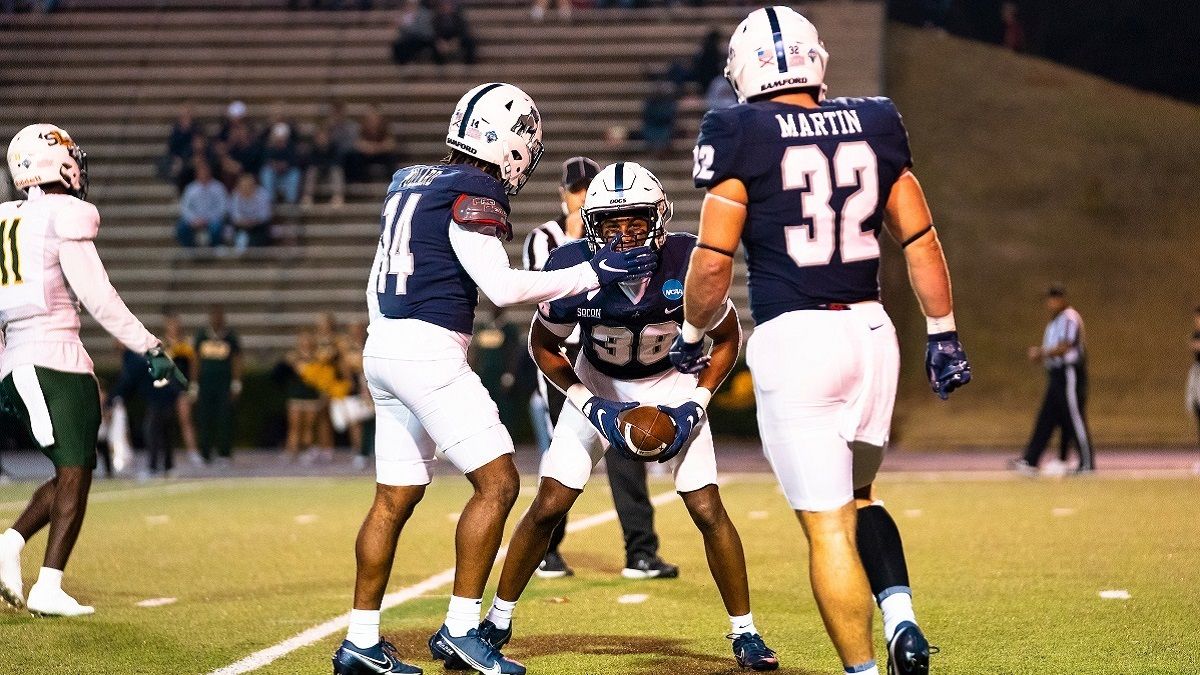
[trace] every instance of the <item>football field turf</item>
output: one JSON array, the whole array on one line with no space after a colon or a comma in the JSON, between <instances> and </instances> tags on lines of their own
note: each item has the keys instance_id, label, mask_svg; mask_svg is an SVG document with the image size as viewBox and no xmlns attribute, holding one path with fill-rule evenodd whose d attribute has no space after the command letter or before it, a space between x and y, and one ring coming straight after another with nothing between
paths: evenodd
<instances>
[{"instance_id":1,"label":"football field turf","mask_svg":"<svg viewBox=\"0 0 1200 675\"><path fill-rule=\"evenodd\" d=\"M937 477L891 474L881 480L885 499L904 533L919 617L940 654L934 657L934 674L1046 674L1193 673L1200 648L1197 590L1200 586L1200 512L1196 477L1017 480L995 475ZM204 673L222 668L346 612L354 574L352 541L373 492L369 478L297 479L236 479L152 484L106 483L97 486L81 540L67 572L66 589L97 608L97 615L81 619L39 619L0 609L0 673ZM728 622L704 562L703 545L680 501L671 499L656 512L664 557L682 567L678 580L628 581L619 576L623 558L618 525L611 519L568 536L562 549L577 576L559 580L534 580L516 612L516 637L506 652L528 665L531 673L736 673L725 634ZM780 657L784 674L841 672L808 590L805 538L770 475L734 474L721 491L746 547L756 622ZM436 479L403 536L389 591L401 590L451 567L454 520L469 491L465 479ZM439 586L383 613L383 632L428 672L442 672L430 661L424 642L443 620L449 585ZM254 672L298 674L330 672L329 656L344 634L339 630ZM576 507L575 522L612 508L606 487L598 478ZM0 524L12 521L32 485L0 486ZM26 587L36 574L45 538L41 533L24 555ZM528 478L510 526L533 495ZM671 493L668 481L654 480L652 493ZM1101 591L1127 591L1128 599L1103 599Z\"/></svg>"}]
</instances>

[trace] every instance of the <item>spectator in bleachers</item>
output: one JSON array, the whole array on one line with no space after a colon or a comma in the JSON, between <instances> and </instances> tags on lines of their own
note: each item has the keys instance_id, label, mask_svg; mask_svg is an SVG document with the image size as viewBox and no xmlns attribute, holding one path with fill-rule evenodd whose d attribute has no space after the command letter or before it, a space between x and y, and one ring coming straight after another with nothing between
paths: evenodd
<instances>
[{"instance_id":1,"label":"spectator in bleachers","mask_svg":"<svg viewBox=\"0 0 1200 675\"><path fill-rule=\"evenodd\" d=\"M406 0L399 17L397 28L397 36L392 45L392 58L395 63L402 65L415 61L434 49L435 36L433 11L421 0Z\"/></svg>"},{"instance_id":2,"label":"spectator in bleachers","mask_svg":"<svg viewBox=\"0 0 1200 675\"><path fill-rule=\"evenodd\" d=\"M219 161L217 155L208 138L200 129L192 137L188 161L184 162L179 172L170 177L180 195L191 182L195 180L195 165L197 161L203 161L209 163L210 167L215 165Z\"/></svg>"},{"instance_id":3,"label":"spectator in bleachers","mask_svg":"<svg viewBox=\"0 0 1200 675\"><path fill-rule=\"evenodd\" d=\"M722 75L718 75L713 77L707 89L706 96L706 105L709 110L718 110L734 106L738 103L738 98L728 80Z\"/></svg>"},{"instance_id":4,"label":"spectator in bleachers","mask_svg":"<svg viewBox=\"0 0 1200 675\"><path fill-rule=\"evenodd\" d=\"M184 103L180 108L176 119L173 123L167 141L167 153L160 162L158 173L160 177L166 180L176 180L193 159L193 144L197 131L192 107L190 103Z\"/></svg>"},{"instance_id":5,"label":"spectator in bleachers","mask_svg":"<svg viewBox=\"0 0 1200 675\"><path fill-rule=\"evenodd\" d=\"M550 0L534 0L531 9L531 18L536 22L540 23L544 21ZM572 14L572 5L571 0L555 0L559 21L570 21Z\"/></svg>"},{"instance_id":6,"label":"spectator in bleachers","mask_svg":"<svg viewBox=\"0 0 1200 675\"><path fill-rule=\"evenodd\" d=\"M440 65L445 63L456 53L464 64L471 65L477 62L477 49L475 40L462 9L457 0L436 0L433 23L434 27L435 40L433 56L434 62Z\"/></svg>"},{"instance_id":7,"label":"spectator in bleachers","mask_svg":"<svg viewBox=\"0 0 1200 675\"><path fill-rule=\"evenodd\" d=\"M726 62L728 50L727 41L717 29L711 29L702 42L700 48L692 58L690 71L687 79L702 88L707 88L715 76L722 76Z\"/></svg>"},{"instance_id":8,"label":"spectator in bleachers","mask_svg":"<svg viewBox=\"0 0 1200 675\"><path fill-rule=\"evenodd\" d=\"M276 122L271 128L262 156L262 166L259 172L260 182L272 199L281 195L285 203L294 204L299 202L301 182L301 172L290 126L283 122Z\"/></svg>"},{"instance_id":9,"label":"spectator in bleachers","mask_svg":"<svg viewBox=\"0 0 1200 675\"><path fill-rule=\"evenodd\" d=\"M219 143L214 152L221 168L221 179L230 190L234 187L238 178L242 172L258 174L262 165L263 155L263 146L257 142L248 125L235 125L229 129L228 135L223 142Z\"/></svg>"},{"instance_id":10,"label":"spectator in bleachers","mask_svg":"<svg viewBox=\"0 0 1200 675\"><path fill-rule=\"evenodd\" d=\"M234 100L228 105L224 116L221 123L220 131L217 137L222 141L226 141L233 129L243 127L250 131L249 122L246 118L247 111L247 107L245 103L239 100Z\"/></svg>"},{"instance_id":11,"label":"spectator in bleachers","mask_svg":"<svg viewBox=\"0 0 1200 675\"><path fill-rule=\"evenodd\" d=\"M196 231L207 233L209 246L215 247L223 244L223 232L228 211L228 195L224 186L213 177L212 171L206 161L195 161L195 179L184 190L180 203L180 213L176 233L179 244L190 249L196 245Z\"/></svg>"},{"instance_id":12,"label":"spectator in bleachers","mask_svg":"<svg viewBox=\"0 0 1200 675\"><path fill-rule=\"evenodd\" d=\"M595 0L595 7L601 9L615 7L630 9L637 6L637 0Z\"/></svg>"},{"instance_id":13,"label":"spectator in bleachers","mask_svg":"<svg viewBox=\"0 0 1200 675\"><path fill-rule=\"evenodd\" d=\"M389 175L395 168L397 160L397 143L386 121L377 105L372 104L359 124L359 134L354 149L347 158L345 170L347 181L362 181L368 178L372 166L382 166Z\"/></svg>"},{"instance_id":14,"label":"spectator in bleachers","mask_svg":"<svg viewBox=\"0 0 1200 675\"><path fill-rule=\"evenodd\" d=\"M230 199L230 222L233 227L235 252L242 253L249 246L262 247L270 244L270 228L272 216L272 198L267 189L259 185L253 174L243 173L238 181L237 186Z\"/></svg>"},{"instance_id":15,"label":"spectator in bleachers","mask_svg":"<svg viewBox=\"0 0 1200 675\"><path fill-rule=\"evenodd\" d=\"M331 141L337 153L339 163L344 164L347 157L354 149L359 135L359 127L356 121L347 116L345 102L337 101L330 106L330 111L324 123L329 133Z\"/></svg>"},{"instance_id":16,"label":"spectator in bleachers","mask_svg":"<svg viewBox=\"0 0 1200 675\"><path fill-rule=\"evenodd\" d=\"M342 156L332 138L328 128L323 125L316 129L304 155L306 167L302 204L309 207L314 203L318 182L327 183L330 193L330 205L337 208L344 204L345 184L345 176L342 164Z\"/></svg>"},{"instance_id":17,"label":"spectator in bleachers","mask_svg":"<svg viewBox=\"0 0 1200 675\"><path fill-rule=\"evenodd\" d=\"M656 80L653 84L653 90L644 102L642 134L646 150L660 159L669 151L674 132L677 104L674 87L669 80Z\"/></svg>"}]
</instances>

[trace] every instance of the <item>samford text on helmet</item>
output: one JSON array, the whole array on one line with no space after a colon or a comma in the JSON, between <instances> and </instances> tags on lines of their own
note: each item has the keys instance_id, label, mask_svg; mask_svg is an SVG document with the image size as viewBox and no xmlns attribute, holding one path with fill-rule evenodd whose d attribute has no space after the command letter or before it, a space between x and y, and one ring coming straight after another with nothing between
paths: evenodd
<instances>
[{"instance_id":1,"label":"samford text on helmet","mask_svg":"<svg viewBox=\"0 0 1200 675\"><path fill-rule=\"evenodd\" d=\"M824 78L829 55L820 40L815 26L801 15L788 7L776 6L755 10L737 27L730 41L728 58L725 75L741 102L788 90L815 87L824 91Z\"/></svg>"},{"instance_id":2,"label":"samford text on helmet","mask_svg":"<svg viewBox=\"0 0 1200 675\"><path fill-rule=\"evenodd\" d=\"M51 124L32 124L17 133L9 144L7 158L9 170L15 187L24 192L30 187L52 183L60 183L73 195L81 199L86 199L88 183L86 156L65 130Z\"/></svg>"},{"instance_id":3,"label":"samford text on helmet","mask_svg":"<svg viewBox=\"0 0 1200 675\"><path fill-rule=\"evenodd\" d=\"M446 138L446 143L450 148L499 167L501 180L508 195L517 194L535 168L543 152L541 121L540 115L532 99L516 86L504 83L488 83L473 88L460 99L455 109Z\"/></svg>"},{"instance_id":4,"label":"samford text on helmet","mask_svg":"<svg viewBox=\"0 0 1200 675\"><path fill-rule=\"evenodd\" d=\"M608 219L630 217L645 217L650 226L645 242L634 242L633 246L646 244L657 251L665 243L668 224L672 217L673 207L667 197L660 181L646 168L636 162L621 162L605 167L590 183L581 212L585 230L585 235L593 252L607 243L602 230L602 222Z\"/></svg>"}]
</instances>

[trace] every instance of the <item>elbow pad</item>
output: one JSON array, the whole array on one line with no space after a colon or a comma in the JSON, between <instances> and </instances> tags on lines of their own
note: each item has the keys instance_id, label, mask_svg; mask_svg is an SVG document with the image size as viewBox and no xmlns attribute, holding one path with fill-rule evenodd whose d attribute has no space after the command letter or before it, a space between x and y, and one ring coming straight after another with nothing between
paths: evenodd
<instances>
[{"instance_id":1,"label":"elbow pad","mask_svg":"<svg viewBox=\"0 0 1200 675\"><path fill-rule=\"evenodd\" d=\"M466 229L507 241L511 241L513 237L512 228L507 219L507 213L502 205L492 198L461 194L455 201L451 210L453 220Z\"/></svg>"}]
</instances>

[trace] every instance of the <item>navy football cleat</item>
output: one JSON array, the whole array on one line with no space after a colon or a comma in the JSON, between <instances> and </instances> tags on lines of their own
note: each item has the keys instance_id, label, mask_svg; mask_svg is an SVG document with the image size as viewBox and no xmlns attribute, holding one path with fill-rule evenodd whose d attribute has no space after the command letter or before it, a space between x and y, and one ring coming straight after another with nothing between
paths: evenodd
<instances>
[{"instance_id":1,"label":"navy football cleat","mask_svg":"<svg viewBox=\"0 0 1200 675\"><path fill-rule=\"evenodd\" d=\"M405 663L399 659L395 647L389 642L384 640L372 647L363 649L356 646L346 639L333 655L332 659L334 675L372 675L392 673L414 675L421 675L423 672L421 668Z\"/></svg>"},{"instance_id":2,"label":"navy football cleat","mask_svg":"<svg viewBox=\"0 0 1200 675\"><path fill-rule=\"evenodd\" d=\"M429 649L433 659L443 661L447 670L474 670L485 675L525 675L526 669L524 665L501 654L498 647L493 645L489 640L494 639L502 646L511 638L511 628L506 631L500 631L490 622L484 621L479 628L470 630L464 637L452 637L444 624L429 640Z\"/></svg>"},{"instance_id":3,"label":"navy football cleat","mask_svg":"<svg viewBox=\"0 0 1200 675\"><path fill-rule=\"evenodd\" d=\"M779 662L775 652L765 645L763 638L758 633L744 633L726 636L733 640L732 648L739 667L746 668L756 671L773 671L779 667Z\"/></svg>"},{"instance_id":4,"label":"navy football cleat","mask_svg":"<svg viewBox=\"0 0 1200 675\"><path fill-rule=\"evenodd\" d=\"M929 671L929 664L931 648L924 635L916 624L906 620L898 626L887 648L888 656L888 664L887 671L888 675L927 675Z\"/></svg>"},{"instance_id":5,"label":"navy football cleat","mask_svg":"<svg viewBox=\"0 0 1200 675\"><path fill-rule=\"evenodd\" d=\"M485 619L478 628L479 637L497 651L501 649L511 640L513 633L511 625L508 629L501 630L492 622ZM430 639L430 650L436 660L443 660L445 670L463 671L472 670L470 666L451 650L436 643L434 639L436 635Z\"/></svg>"}]
</instances>

